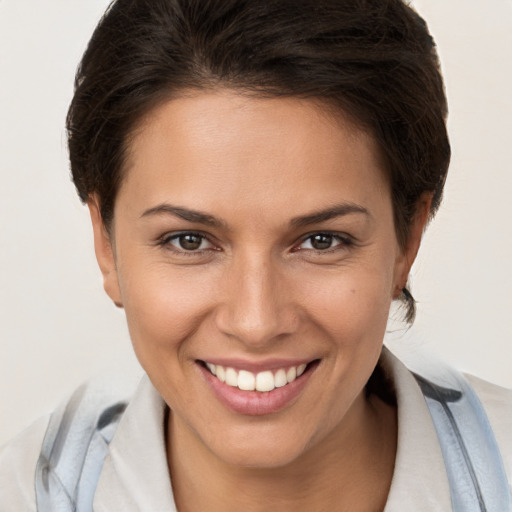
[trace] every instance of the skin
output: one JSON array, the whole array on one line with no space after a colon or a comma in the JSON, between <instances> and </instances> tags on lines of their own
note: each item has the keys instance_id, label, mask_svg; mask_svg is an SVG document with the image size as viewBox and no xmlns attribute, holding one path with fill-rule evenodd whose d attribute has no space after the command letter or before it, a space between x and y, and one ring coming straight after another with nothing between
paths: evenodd
<instances>
[{"instance_id":1,"label":"skin","mask_svg":"<svg viewBox=\"0 0 512 512\"><path fill-rule=\"evenodd\" d=\"M118 194L110 237L102 223L96 196L89 201L97 254L107 293L117 305L124 307L136 356L171 409L166 436L174 494L180 512L204 510L316 510L383 510L390 485L396 450L396 411L375 397L366 400L363 388L379 359L391 301L398 296L417 252L429 207L428 197L420 202L407 245L401 249L396 238L390 192L374 138L337 113L335 118L317 102L292 98L264 99L246 96L227 90L185 94L151 110L138 128L130 144L126 174ZM319 360L301 393L279 412L255 417L233 412L216 398L203 376L198 361L234 357L255 363L274 358ZM186 232L201 234L199 250L184 250L176 234ZM216 221L215 225L204 219L184 219L168 206L205 213ZM312 234L328 234L328 249L314 250ZM313 214L338 208L338 214L328 218L312 218Z\"/></svg>"}]
</instances>

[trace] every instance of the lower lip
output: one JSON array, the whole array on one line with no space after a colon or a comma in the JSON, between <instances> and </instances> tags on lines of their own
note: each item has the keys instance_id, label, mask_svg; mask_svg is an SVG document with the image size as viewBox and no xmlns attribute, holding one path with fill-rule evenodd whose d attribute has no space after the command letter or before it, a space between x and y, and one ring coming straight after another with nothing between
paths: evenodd
<instances>
[{"instance_id":1,"label":"lower lip","mask_svg":"<svg viewBox=\"0 0 512 512\"><path fill-rule=\"evenodd\" d=\"M291 383L268 392L248 391L241 390L236 387L229 386L221 381L211 374L212 373L199 362L198 366L210 387L218 399L227 407L236 413L253 416L260 416L278 412L294 401L304 388L317 365L310 365L304 373Z\"/></svg>"}]
</instances>

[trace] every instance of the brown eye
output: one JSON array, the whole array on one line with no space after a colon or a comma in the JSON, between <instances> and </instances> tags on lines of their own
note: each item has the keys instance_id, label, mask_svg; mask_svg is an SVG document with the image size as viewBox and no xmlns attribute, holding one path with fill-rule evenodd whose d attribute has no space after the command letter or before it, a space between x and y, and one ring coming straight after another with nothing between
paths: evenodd
<instances>
[{"instance_id":1,"label":"brown eye","mask_svg":"<svg viewBox=\"0 0 512 512\"><path fill-rule=\"evenodd\" d=\"M179 236L177 240L181 249L188 251L194 251L200 249L203 241L205 238L197 234L184 234Z\"/></svg>"},{"instance_id":2,"label":"brown eye","mask_svg":"<svg viewBox=\"0 0 512 512\"><path fill-rule=\"evenodd\" d=\"M313 249L318 250L325 250L331 248L334 240L334 236L326 234L318 234L310 237L310 242Z\"/></svg>"},{"instance_id":3,"label":"brown eye","mask_svg":"<svg viewBox=\"0 0 512 512\"><path fill-rule=\"evenodd\" d=\"M163 246L167 246L175 251L184 253L187 252L189 253L198 252L205 250L212 249L213 245L209 241L206 236L200 233L190 232L180 232L182 233L171 234L162 238L159 243Z\"/></svg>"},{"instance_id":4,"label":"brown eye","mask_svg":"<svg viewBox=\"0 0 512 512\"><path fill-rule=\"evenodd\" d=\"M326 251L351 247L353 241L347 236L341 234L327 233L315 233L306 237L296 249L300 250Z\"/></svg>"}]
</instances>

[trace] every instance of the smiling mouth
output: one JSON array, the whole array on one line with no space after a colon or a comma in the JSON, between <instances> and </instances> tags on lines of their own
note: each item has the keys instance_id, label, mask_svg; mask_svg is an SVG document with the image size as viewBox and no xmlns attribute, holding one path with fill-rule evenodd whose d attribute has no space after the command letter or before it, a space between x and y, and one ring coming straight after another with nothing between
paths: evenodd
<instances>
[{"instance_id":1,"label":"smiling mouth","mask_svg":"<svg viewBox=\"0 0 512 512\"><path fill-rule=\"evenodd\" d=\"M255 373L245 370L238 370L231 367L226 367L203 361L201 361L202 365L214 376L221 382L231 387L237 388L244 391L251 391L263 393L272 391L277 388L282 388L293 382L311 369L320 361L316 360L307 363L274 370L266 370Z\"/></svg>"}]
</instances>

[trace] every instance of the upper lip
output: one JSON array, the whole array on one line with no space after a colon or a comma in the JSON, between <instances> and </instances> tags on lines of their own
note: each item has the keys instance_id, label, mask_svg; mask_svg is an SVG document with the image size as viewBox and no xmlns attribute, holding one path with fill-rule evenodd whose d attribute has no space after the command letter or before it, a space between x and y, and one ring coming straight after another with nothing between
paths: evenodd
<instances>
[{"instance_id":1,"label":"upper lip","mask_svg":"<svg viewBox=\"0 0 512 512\"><path fill-rule=\"evenodd\" d=\"M252 361L242 358L209 358L201 359L202 362L221 366L226 368L230 367L236 370L244 370L256 373L267 370L275 370L297 366L304 364L308 364L316 360L315 358L276 358L259 361Z\"/></svg>"}]
</instances>

